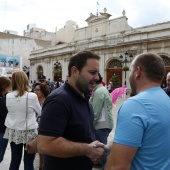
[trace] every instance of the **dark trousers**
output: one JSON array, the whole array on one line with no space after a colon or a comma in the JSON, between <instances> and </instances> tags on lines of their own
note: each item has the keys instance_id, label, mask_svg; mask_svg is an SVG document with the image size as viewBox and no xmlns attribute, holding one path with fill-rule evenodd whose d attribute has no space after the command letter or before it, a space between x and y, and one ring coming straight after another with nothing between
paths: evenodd
<instances>
[{"instance_id":1,"label":"dark trousers","mask_svg":"<svg viewBox=\"0 0 170 170\"><path fill-rule=\"evenodd\" d=\"M3 139L4 133L0 133L0 164L2 162L6 149L8 143L8 139L4 139L4 137Z\"/></svg>"},{"instance_id":2,"label":"dark trousers","mask_svg":"<svg viewBox=\"0 0 170 170\"><path fill-rule=\"evenodd\" d=\"M96 141L97 140L104 144L107 144L107 140L108 136L111 131L111 129L105 128L103 129L101 129L95 130Z\"/></svg>"},{"instance_id":3,"label":"dark trousers","mask_svg":"<svg viewBox=\"0 0 170 170\"><path fill-rule=\"evenodd\" d=\"M25 149L25 145L23 144L16 144L13 142L10 143L11 148L11 152L12 156L11 157L11 161L9 170L19 170L19 167L21 162L23 150L24 147ZM34 170L34 166L33 166L35 155L36 154L28 154L24 149L24 159L23 157L24 165L24 170Z\"/></svg>"}]
</instances>

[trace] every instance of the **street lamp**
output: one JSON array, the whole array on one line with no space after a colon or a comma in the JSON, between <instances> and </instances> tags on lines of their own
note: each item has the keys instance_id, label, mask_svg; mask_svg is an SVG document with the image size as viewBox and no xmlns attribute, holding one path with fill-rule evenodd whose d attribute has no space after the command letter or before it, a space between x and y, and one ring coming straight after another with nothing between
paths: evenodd
<instances>
[{"instance_id":1,"label":"street lamp","mask_svg":"<svg viewBox=\"0 0 170 170\"><path fill-rule=\"evenodd\" d=\"M130 70L129 69L128 65L127 67L127 63L128 63L132 60L133 56L132 54L129 55L127 51L123 54L125 55L123 57L121 54L119 58L123 61L121 61L124 65L123 69L125 72L125 78L124 85L126 85L126 71ZM130 60L129 62L128 58L129 56ZM124 57L124 61L123 59Z\"/></svg>"},{"instance_id":2,"label":"street lamp","mask_svg":"<svg viewBox=\"0 0 170 170\"><path fill-rule=\"evenodd\" d=\"M29 78L29 67L25 66L23 66L22 70L23 68L23 70L27 75Z\"/></svg>"},{"instance_id":3,"label":"street lamp","mask_svg":"<svg viewBox=\"0 0 170 170\"><path fill-rule=\"evenodd\" d=\"M26 74L29 70L29 67L25 66L23 66L23 70Z\"/></svg>"},{"instance_id":4,"label":"street lamp","mask_svg":"<svg viewBox=\"0 0 170 170\"><path fill-rule=\"evenodd\" d=\"M61 63L58 61L57 60L54 64L54 73L56 76L57 81L60 77L61 69Z\"/></svg>"},{"instance_id":5,"label":"street lamp","mask_svg":"<svg viewBox=\"0 0 170 170\"><path fill-rule=\"evenodd\" d=\"M54 68L57 70L61 70L61 63L57 61L54 63Z\"/></svg>"}]
</instances>

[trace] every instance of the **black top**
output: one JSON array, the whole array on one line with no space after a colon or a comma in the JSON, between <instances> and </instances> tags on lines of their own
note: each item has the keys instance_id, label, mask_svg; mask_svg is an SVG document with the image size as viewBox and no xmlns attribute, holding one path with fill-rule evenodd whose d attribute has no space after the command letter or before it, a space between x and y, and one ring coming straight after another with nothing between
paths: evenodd
<instances>
[{"instance_id":1,"label":"black top","mask_svg":"<svg viewBox=\"0 0 170 170\"><path fill-rule=\"evenodd\" d=\"M71 141L86 143L90 143L95 140L94 128L93 125L94 115L92 107L89 102L88 98L82 96L71 86L66 82L60 87L52 92L47 98L43 106L39 130L39 134L48 136L59 137L61 136ZM44 170L68 170L72 169L77 170L92 170L92 162L88 157L84 156L75 157L67 158L61 158L49 156L46 155L44 161Z\"/></svg>"},{"instance_id":2,"label":"black top","mask_svg":"<svg viewBox=\"0 0 170 170\"><path fill-rule=\"evenodd\" d=\"M6 102L5 97L0 97L0 133L4 133L6 128L4 124L5 122L6 116L8 112L8 111L6 107Z\"/></svg>"},{"instance_id":3,"label":"black top","mask_svg":"<svg viewBox=\"0 0 170 170\"><path fill-rule=\"evenodd\" d=\"M167 86L166 88L163 88L163 89L170 98L170 90Z\"/></svg>"}]
</instances>

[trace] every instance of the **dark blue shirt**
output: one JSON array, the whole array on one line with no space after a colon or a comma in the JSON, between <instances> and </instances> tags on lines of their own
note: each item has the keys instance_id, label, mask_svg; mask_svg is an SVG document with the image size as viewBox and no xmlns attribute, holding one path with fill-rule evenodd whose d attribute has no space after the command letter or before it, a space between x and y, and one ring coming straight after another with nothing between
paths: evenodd
<instances>
[{"instance_id":1,"label":"dark blue shirt","mask_svg":"<svg viewBox=\"0 0 170 170\"><path fill-rule=\"evenodd\" d=\"M71 141L78 142L86 143L90 143L95 140L94 128L93 125L94 115L92 107L89 102L88 97L84 97L78 93L75 89L66 82L65 84L59 88L53 91L47 98L43 106L42 114L40 124L39 130L39 134L47 136L59 137L63 137ZM86 156L82 156L67 158L61 158L49 156L45 156L44 165L44 170L51 170L55 169L64 170L70 170L70 168L76 170L92 170L92 163L90 159Z\"/></svg>"}]
</instances>

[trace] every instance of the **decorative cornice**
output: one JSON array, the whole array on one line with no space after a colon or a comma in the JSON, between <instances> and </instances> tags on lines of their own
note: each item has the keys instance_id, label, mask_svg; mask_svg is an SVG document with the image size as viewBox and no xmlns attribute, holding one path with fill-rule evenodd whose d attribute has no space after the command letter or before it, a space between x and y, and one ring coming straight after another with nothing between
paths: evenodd
<instances>
[{"instance_id":1,"label":"decorative cornice","mask_svg":"<svg viewBox=\"0 0 170 170\"><path fill-rule=\"evenodd\" d=\"M100 11L100 16L93 15L91 12L90 16L91 17L89 17L85 20L88 24L98 22L99 21L108 19L110 16L113 16L108 13L104 12L105 13L101 12Z\"/></svg>"}]
</instances>

